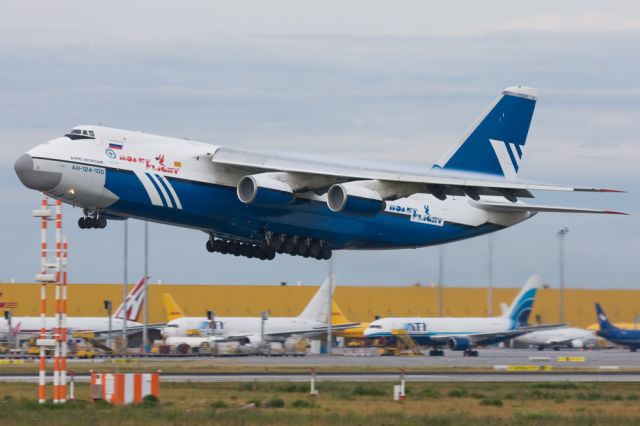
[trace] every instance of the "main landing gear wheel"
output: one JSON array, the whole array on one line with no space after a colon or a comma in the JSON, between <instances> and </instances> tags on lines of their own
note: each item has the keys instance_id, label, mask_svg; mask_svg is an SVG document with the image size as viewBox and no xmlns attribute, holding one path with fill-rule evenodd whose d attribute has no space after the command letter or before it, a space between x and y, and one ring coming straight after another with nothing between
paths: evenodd
<instances>
[{"instance_id":1,"label":"main landing gear wheel","mask_svg":"<svg viewBox=\"0 0 640 426\"><path fill-rule=\"evenodd\" d=\"M464 351L464 356L469 357L478 357L478 351L476 350L468 349Z\"/></svg>"},{"instance_id":2,"label":"main landing gear wheel","mask_svg":"<svg viewBox=\"0 0 640 426\"><path fill-rule=\"evenodd\" d=\"M88 216L82 217L78 219L78 227L81 229L104 229L107 225L107 219L103 216L94 216L96 217Z\"/></svg>"},{"instance_id":3,"label":"main landing gear wheel","mask_svg":"<svg viewBox=\"0 0 640 426\"><path fill-rule=\"evenodd\" d=\"M444 351L438 349L434 349L429 351L429 356L444 356Z\"/></svg>"}]
</instances>

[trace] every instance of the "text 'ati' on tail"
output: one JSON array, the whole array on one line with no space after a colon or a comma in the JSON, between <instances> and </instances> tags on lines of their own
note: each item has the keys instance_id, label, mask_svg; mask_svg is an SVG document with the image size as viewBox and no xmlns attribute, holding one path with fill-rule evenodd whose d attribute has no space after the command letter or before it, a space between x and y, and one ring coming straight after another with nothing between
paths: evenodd
<instances>
[{"instance_id":1,"label":"text 'ati' on tail","mask_svg":"<svg viewBox=\"0 0 640 426\"><path fill-rule=\"evenodd\" d=\"M512 303L503 315L503 316L508 318L517 326L526 326L528 323L529 317L533 307L538 288L540 287L540 277L537 275L532 275L525 284Z\"/></svg>"},{"instance_id":2,"label":"text 'ati' on tail","mask_svg":"<svg viewBox=\"0 0 640 426\"><path fill-rule=\"evenodd\" d=\"M434 168L492 175L513 179L518 173L524 154L525 145L537 98L537 91L531 88L521 87L511 87L504 90L501 94L469 129L460 142L456 145L435 164Z\"/></svg>"}]
</instances>

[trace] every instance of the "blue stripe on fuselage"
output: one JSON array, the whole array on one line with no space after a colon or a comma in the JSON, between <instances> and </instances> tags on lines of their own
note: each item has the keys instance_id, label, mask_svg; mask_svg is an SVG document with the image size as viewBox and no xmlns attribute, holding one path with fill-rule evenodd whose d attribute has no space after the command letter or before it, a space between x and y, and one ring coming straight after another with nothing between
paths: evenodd
<instances>
[{"instance_id":1,"label":"blue stripe on fuselage","mask_svg":"<svg viewBox=\"0 0 640 426\"><path fill-rule=\"evenodd\" d=\"M119 197L118 201L107 209L107 213L136 217L164 223L207 230L244 239L261 240L265 227L274 232L328 240L334 249L349 248L372 249L420 247L464 239L502 229L499 225L489 223L476 227L446 222L442 227L413 222L405 215L383 212L374 216L365 216L331 211L325 203L298 198L294 203L282 208L265 208L245 205L238 199L235 187L193 181L166 176L182 203L182 210L153 206L144 188L133 172L107 168L105 187Z\"/></svg>"}]
</instances>

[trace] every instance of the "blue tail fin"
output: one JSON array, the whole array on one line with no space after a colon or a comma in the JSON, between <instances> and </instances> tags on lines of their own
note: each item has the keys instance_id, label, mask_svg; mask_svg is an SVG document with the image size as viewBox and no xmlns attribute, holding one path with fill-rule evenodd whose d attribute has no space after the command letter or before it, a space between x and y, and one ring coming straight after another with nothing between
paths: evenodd
<instances>
[{"instance_id":1,"label":"blue tail fin","mask_svg":"<svg viewBox=\"0 0 640 426\"><path fill-rule=\"evenodd\" d=\"M596 308L597 318L599 323L600 329L601 330L602 330L612 329L617 328L611 324L603 309L602 308L599 303L594 304Z\"/></svg>"},{"instance_id":2,"label":"blue tail fin","mask_svg":"<svg viewBox=\"0 0 640 426\"><path fill-rule=\"evenodd\" d=\"M524 149L537 98L536 90L530 88L520 87L511 87L504 90L484 114L470 128L460 142L447 153L434 167L438 168L495 175L511 179L517 176L524 153Z\"/></svg>"},{"instance_id":3,"label":"blue tail fin","mask_svg":"<svg viewBox=\"0 0 640 426\"><path fill-rule=\"evenodd\" d=\"M532 275L507 310L503 314L504 317L508 317L516 327L519 327L528 325L528 321L534 302L537 290L540 286L540 278L536 275Z\"/></svg>"}]
</instances>

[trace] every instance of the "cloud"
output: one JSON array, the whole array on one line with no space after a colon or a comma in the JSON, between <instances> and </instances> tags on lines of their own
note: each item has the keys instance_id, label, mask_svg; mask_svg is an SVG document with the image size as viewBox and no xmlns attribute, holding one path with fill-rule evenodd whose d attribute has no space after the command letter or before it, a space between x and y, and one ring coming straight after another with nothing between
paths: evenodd
<instances>
[{"instance_id":1,"label":"cloud","mask_svg":"<svg viewBox=\"0 0 640 426\"><path fill-rule=\"evenodd\" d=\"M634 53L640 43L636 3L599 8L582 2L520 3L517 14L509 2L463 4L467 13L459 13L462 2L438 6L422 2L302 2L269 4L240 2L221 8L220 3L196 2L178 9L154 2L113 2L77 7L63 0L60 4L42 3L41 13L24 19L35 5L15 2L0 15L0 136L0 195L5 202L0 253L10 266L2 275L30 281L37 263L37 230L29 211L37 206L39 195L20 186L11 166L20 153L81 123L95 123L252 149L369 160L379 165L424 169L441 156L504 87L519 83L541 88L522 172L523 178L538 181L622 187L632 192L626 195L578 194L542 194L537 201L555 204L608 208L633 212L634 216L622 218L542 214L523 224L496 234L496 283L517 286L533 271L555 279L555 231L563 226L571 227L568 282L578 285L631 287L636 285L635 259L640 239L637 166L640 156L637 144L640 60ZM152 268L154 277L170 282L277 283L283 280L319 283L327 271L325 263L285 257L269 264L205 253L203 233L153 224ZM335 264L341 282L359 284L433 282L437 276L437 248L383 252L339 252ZM117 281L121 278L120 260L112 256L121 250L121 225L113 222L103 233L82 232L74 227L80 209L66 208L65 230L72 241L73 281ZM446 282L460 284L484 282L486 238L446 245ZM132 221L131 276L141 275L141 222ZM604 11L603 23L594 22L593 13Z\"/></svg>"}]
</instances>

